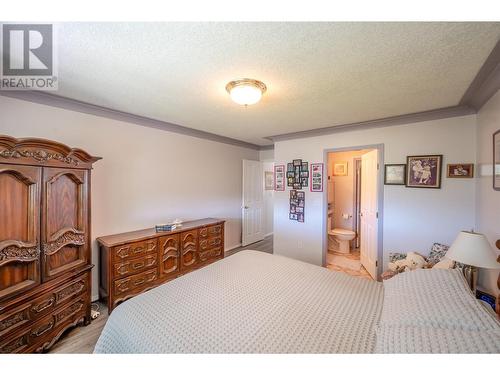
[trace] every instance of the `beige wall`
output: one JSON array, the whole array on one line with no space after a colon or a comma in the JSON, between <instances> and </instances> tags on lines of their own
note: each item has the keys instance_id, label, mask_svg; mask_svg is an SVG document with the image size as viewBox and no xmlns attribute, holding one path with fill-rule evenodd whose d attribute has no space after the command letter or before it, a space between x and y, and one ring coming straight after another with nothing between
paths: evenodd
<instances>
[{"instance_id":1,"label":"beige wall","mask_svg":"<svg viewBox=\"0 0 500 375\"><path fill-rule=\"evenodd\" d=\"M500 92L497 92L486 104L479 112L477 118L477 151L476 182L476 230L486 235L494 248L495 241L500 238L500 191L493 190L492 185L492 162L493 158L492 143L493 145L492 137L493 133L500 129ZM485 289L496 293L500 292L497 286L498 270L480 270L478 284Z\"/></svg>"},{"instance_id":2,"label":"beige wall","mask_svg":"<svg viewBox=\"0 0 500 375\"><path fill-rule=\"evenodd\" d=\"M328 192L329 202L333 207L333 227L354 230L354 196L355 168L354 159L359 158L369 150L360 150L358 151L332 152L328 154L328 165L327 170L330 177L328 181ZM334 164L339 162L347 162L348 166L347 170L348 174L345 176L333 176ZM342 216L344 213L350 216L348 219L344 219Z\"/></svg>"},{"instance_id":3,"label":"beige wall","mask_svg":"<svg viewBox=\"0 0 500 375\"><path fill-rule=\"evenodd\" d=\"M242 159L259 160L258 151L214 142L104 118L27 102L0 96L0 133L16 137L41 137L62 142L74 147L80 147L94 155L104 157L95 166L92 177L92 233L93 237L150 227L159 222L178 217L186 220L207 217L223 218L227 220L225 236L226 249L238 246L241 240ZM93 272L93 297L97 297L97 266ZM96 244L93 240L93 264L98 262Z\"/></svg>"}]
</instances>

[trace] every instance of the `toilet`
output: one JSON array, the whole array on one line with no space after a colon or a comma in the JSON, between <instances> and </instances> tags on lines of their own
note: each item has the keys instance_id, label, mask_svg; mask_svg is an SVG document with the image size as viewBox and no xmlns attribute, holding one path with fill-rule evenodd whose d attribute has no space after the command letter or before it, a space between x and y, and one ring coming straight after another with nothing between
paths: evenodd
<instances>
[{"instance_id":1,"label":"toilet","mask_svg":"<svg viewBox=\"0 0 500 375\"><path fill-rule=\"evenodd\" d=\"M356 237L356 233L351 230L339 228L335 228L328 231L329 236L336 242L338 243L339 247L338 252L348 254L350 251L350 241Z\"/></svg>"},{"instance_id":2,"label":"toilet","mask_svg":"<svg viewBox=\"0 0 500 375\"><path fill-rule=\"evenodd\" d=\"M331 229L333 210L328 210L328 230L329 240L335 241L338 245L338 252L346 254L350 253L350 241L356 237L356 233L351 230L340 228L335 228Z\"/></svg>"}]
</instances>

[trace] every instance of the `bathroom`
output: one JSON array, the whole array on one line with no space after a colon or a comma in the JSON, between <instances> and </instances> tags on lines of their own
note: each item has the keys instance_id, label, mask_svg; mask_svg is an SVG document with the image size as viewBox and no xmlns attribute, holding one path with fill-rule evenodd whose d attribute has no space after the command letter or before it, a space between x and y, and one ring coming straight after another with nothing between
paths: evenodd
<instances>
[{"instance_id":1,"label":"bathroom","mask_svg":"<svg viewBox=\"0 0 500 375\"><path fill-rule=\"evenodd\" d=\"M370 211L366 207L371 197L377 195L377 185L378 165L377 150L369 149L329 152L327 169L328 173L328 218L327 222L328 234L328 249L326 257L327 268L363 278L372 279L362 258L364 253L361 245L368 248L372 246L365 240L374 241L369 238L363 238L363 228L367 233L371 231L364 224L363 211Z\"/></svg>"}]
</instances>

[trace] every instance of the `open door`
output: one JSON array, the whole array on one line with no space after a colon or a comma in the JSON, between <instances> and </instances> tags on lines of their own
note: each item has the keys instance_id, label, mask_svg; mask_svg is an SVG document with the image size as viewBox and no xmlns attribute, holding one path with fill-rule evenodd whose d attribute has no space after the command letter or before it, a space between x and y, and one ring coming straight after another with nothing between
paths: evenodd
<instances>
[{"instance_id":1,"label":"open door","mask_svg":"<svg viewBox=\"0 0 500 375\"><path fill-rule=\"evenodd\" d=\"M375 281L377 278L378 238L378 150L373 150L361 156L361 199L360 218L361 230L360 259L361 263Z\"/></svg>"},{"instance_id":2,"label":"open door","mask_svg":"<svg viewBox=\"0 0 500 375\"><path fill-rule=\"evenodd\" d=\"M265 235L263 225L263 178L262 165L260 161L243 160L243 193L242 216L242 247L264 239Z\"/></svg>"}]
</instances>

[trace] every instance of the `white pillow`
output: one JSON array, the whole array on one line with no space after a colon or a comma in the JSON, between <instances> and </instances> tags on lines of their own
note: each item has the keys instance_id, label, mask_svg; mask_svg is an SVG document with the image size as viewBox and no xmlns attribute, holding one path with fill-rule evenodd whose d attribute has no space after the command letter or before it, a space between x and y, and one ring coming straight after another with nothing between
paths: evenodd
<instances>
[{"instance_id":1,"label":"white pillow","mask_svg":"<svg viewBox=\"0 0 500 375\"><path fill-rule=\"evenodd\" d=\"M382 311L379 326L416 326L434 328L444 328L478 330L500 329L500 322L487 313L472 293L460 271L456 269L420 269L409 272L401 273L383 282L384 290L384 298Z\"/></svg>"},{"instance_id":2,"label":"white pillow","mask_svg":"<svg viewBox=\"0 0 500 375\"><path fill-rule=\"evenodd\" d=\"M432 268L437 269L450 269L454 267L455 266L455 262L449 258L443 257L442 260L435 264Z\"/></svg>"}]
</instances>

